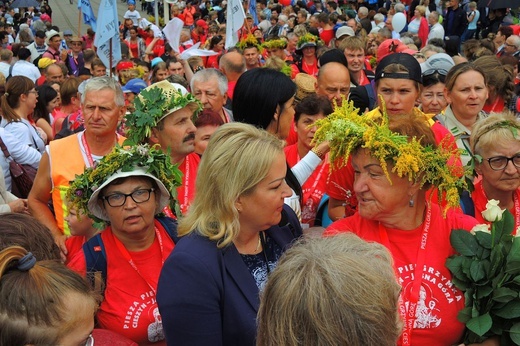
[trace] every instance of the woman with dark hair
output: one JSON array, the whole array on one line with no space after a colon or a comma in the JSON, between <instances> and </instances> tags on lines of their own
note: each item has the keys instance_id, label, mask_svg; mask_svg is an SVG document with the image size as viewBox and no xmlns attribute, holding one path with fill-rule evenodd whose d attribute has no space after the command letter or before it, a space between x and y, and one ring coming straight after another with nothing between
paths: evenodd
<instances>
[{"instance_id":1,"label":"woman with dark hair","mask_svg":"<svg viewBox=\"0 0 520 346\"><path fill-rule=\"evenodd\" d=\"M444 113L437 115L439 120L451 133L455 137L457 146L461 151L461 160L464 165L468 163L471 158L469 138L472 129L477 121L488 116L482 111L488 97L487 79L486 74L481 68L472 63L466 62L454 66L448 73L446 77L445 90L445 97L449 104Z\"/></svg>"},{"instance_id":2,"label":"woman with dark hair","mask_svg":"<svg viewBox=\"0 0 520 346\"><path fill-rule=\"evenodd\" d=\"M517 103L518 97L514 94L515 88L514 79L515 77L512 66L502 64L499 58L494 55L490 56L484 56L480 57L473 62L475 66L480 67L486 76L488 90L489 94L484 106L482 110L488 113L493 112L497 113L508 110L514 113L518 116L520 113L518 110Z\"/></svg>"},{"instance_id":3,"label":"woman with dark hair","mask_svg":"<svg viewBox=\"0 0 520 346\"><path fill-rule=\"evenodd\" d=\"M289 77L280 72L270 69L256 68L246 72L238 79L233 99L233 113L235 121L251 124L263 129L281 139L286 139L288 135L294 115L294 98L296 90L296 86ZM286 181L293 191L293 195L285 201L299 214L301 210L301 203L299 199L302 195L301 186L320 163L328 151L328 142L314 148L296 165L287 171Z\"/></svg>"},{"instance_id":4,"label":"woman with dark hair","mask_svg":"<svg viewBox=\"0 0 520 346\"><path fill-rule=\"evenodd\" d=\"M153 84L159 82L168 78L169 74L168 68L166 63L162 61L158 63L153 67L151 78L151 84Z\"/></svg>"},{"instance_id":5,"label":"woman with dark hair","mask_svg":"<svg viewBox=\"0 0 520 346\"><path fill-rule=\"evenodd\" d=\"M292 167L308 154L313 147L312 143L316 129L313 125L316 121L323 119L333 112L332 105L326 96L321 96L313 94L304 98L295 108L295 128L297 135L297 143L288 146L284 149L288 164ZM303 225L312 227L314 225L317 211L321 200L325 192L329 174L329 165L327 160L324 160L314 171L302 186L302 215L301 220Z\"/></svg>"},{"instance_id":6,"label":"woman with dark hair","mask_svg":"<svg viewBox=\"0 0 520 346\"><path fill-rule=\"evenodd\" d=\"M1 111L2 115L0 135L10 154L15 158L17 163L22 164L27 164L37 169L45 146L44 137L46 133L38 131L29 120L29 116L33 111L37 103L38 93L34 88L34 84L29 78L22 76L14 76L6 83L6 92L1 98ZM5 158L1 163L5 176L7 190L11 191L11 177L9 173L9 164Z\"/></svg>"},{"instance_id":7,"label":"woman with dark hair","mask_svg":"<svg viewBox=\"0 0 520 346\"><path fill-rule=\"evenodd\" d=\"M45 85L39 86L36 89L38 93L38 101L35 108L33 113L32 118L36 126L40 127L45 133L47 135L48 141L52 140L54 137L52 126L54 120L51 113L53 112L57 105L59 101L59 96L55 89L49 85L43 84Z\"/></svg>"},{"instance_id":8,"label":"woman with dark hair","mask_svg":"<svg viewBox=\"0 0 520 346\"><path fill-rule=\"evenodd\" d=\"M223 54L224 50L224 45L225 41L224 37L220 35L217 35L212 37L210 41L209 50L211 50L219 54L209 56L206 61L205 67L208 68L214 68L218 69L219 67L219 57Z\"/></svg>"}]
</instances>

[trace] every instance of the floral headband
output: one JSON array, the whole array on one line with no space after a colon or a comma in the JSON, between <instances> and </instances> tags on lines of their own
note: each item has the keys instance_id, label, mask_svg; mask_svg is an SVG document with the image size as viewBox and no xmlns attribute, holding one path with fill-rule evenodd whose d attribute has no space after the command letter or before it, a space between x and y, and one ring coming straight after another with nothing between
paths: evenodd
<instances>
[{"instance_id":1,"label":"floral headband","mask_svg":"<svg viewBox=\"0 0 520 346\"><path fill-rule=\"evenodd\" d=\"M389 121L386 106L382 106L382 117L376 119L358 114L360 110L354 107L352 102L343 102L342 107L336 107L334 112L327 117L316 122L317 130L314 136L314 142L319 143L325 141L330 141L330 160L335 163L337 158L347 158L358 148L365 148L369 150L371 155L378 160L388 180L392 184L388 169L388 161L393 165L392 171L400 177L406 177L411 181L419 182L421 187L425 184L430 184L439 190L439 199L444 198L447 203L447 207L459 207L459 192L467 186L464 178L456 176L447 163L457 153L459 149L451 150L441 143L437 149L429 145L423 146L420 142L420 138L406 136L392 131L389 127ZM332 169L338 165L331 165Z\"/></svg>"}]
</instances>

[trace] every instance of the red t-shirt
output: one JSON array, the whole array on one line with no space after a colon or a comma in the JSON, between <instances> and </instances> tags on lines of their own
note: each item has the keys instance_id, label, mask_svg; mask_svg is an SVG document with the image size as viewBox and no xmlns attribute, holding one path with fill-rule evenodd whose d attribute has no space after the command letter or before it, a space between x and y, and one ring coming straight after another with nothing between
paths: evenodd
<instances>
[{"instance_id":1,"label":"red t-shirt","mask_svg":"<svg viewBox=\"0 0 520 346\"><path fill-rule=\"evenodd\" d=\"M155 294L162 265L174 247L174 242L156 219L155 223L162 240L162 252L158 237L156 236L153 244L146 250L137 252L129 252L132 259L139 271L137 272L124 257L123 253L118 248L118 244L122 245L116 238L109 227L100 234L105 247L107 266L107 275L105 296L96 315L98 323L101 328L111 330L136 342L140 345L166 345ZM83 250L81 250L71 261L67 266L85 276L86 271L86 262Z\"/></svg>"},{"instance_id":2,"label":"red t-shirt","mask_svg":"<svg viewBox=\"0 0 520 346\"><path fill-rule=\"evenodd\" d=\"M179 167L179 168L183 174L182 186L177 188L177 196L180 206L181 211L183 214L187 213L189 206L193 200L195 195L195 184L198 167L200 161L200 157L195 153L193 153L188 155Z\"/></svg>"},{"instance_id":3,"label":"red t-shirt","mask_svg":"<svg viewBox=\"0 0 520 346\"><path fill-rule=\"evenodd\" d=\"M334 30L332 29L328 29L330 30L325 30L321 31L320 36L320 37L324 42L326 46L328 46L330 41L334 38Z\"/></svg>"},{"instance_id":4,"label":"red t-shirt","mask_svg":"<svg viewBox=\"0 0 520 346\"><path fill-rule=\"evenodd\" d=\"M66 239L66 240L65 244L68 252L65 264L67 264L74 258L76 254L82 250L82 247L85 242L86 241L85 236L71 236Z\"/></svg>"},{"instance_id":5,"label":"red t-shirt","mask_svg":"<svg viewBox=\"0 0 520 346\"><path fill-rule=\"evenodd\" d=\"M329 170L329 166L328 159L325 159L314 171L302 186L302 193L303 195L302 200L301 221L303 224L307 224L311 227L313 227L320 202L324 194L328 182ZM284 148L287 162L291 168L299 162L301 158L299 157L298 152L297 143Z\"/></svg>"},{"instance_id":6,"label":"red t-shirt","mask_svg":"<svg viewBox=\"0 0 520 346\"><path fill-rule=\"evenodd\" d=\"M488 199L485 194L482 184L482 180L481 180L474 184L474 190L471 195L474 205L475 214L475 218L482 224L486 224L490 225L491 223L483 218L482 213L486 209L486 205L488 201ZM516 234L516 230L520 225L520 205L518 206L519 210L516 210L515 205L509 210L514 217L515 222L515 226L512 234ZM515 204L520 204L520 189L517 189L514 194Z\"/></svg>"},{"instance_id":7,"label":"red t-shirt","mask_svg":"<svg viewBox=\"0 0 520 346\"><path fill-rule=\"evenodd\" d=\"M458 321L457 316L458 312L464 308L464 294L453 286L451 281L452 275L445 265L446 259L456 253L450 243L450 234L452 229L462 229L469 230L478 222L474 218L455 212L448 212L447 217L443 218L441 209L436 204L432 204L431 222L428 234L421 290L425 295L419 299L414 326L411 336L412 345L452 345L460 343L464 330L464 324ZM417 260L418 251L420 247L424 224L415 229L407 231L392 229L385 229L389 239L390 251L392 255L398 280L402 287L402 296L406 305L413 282ZM385 245L380 235L379 222L365 219L357 213L351 217L336 221L328 227L323 235L328 236L344 232L352 232L368 242L372 241Z\"/></svg>"}]
</instances>

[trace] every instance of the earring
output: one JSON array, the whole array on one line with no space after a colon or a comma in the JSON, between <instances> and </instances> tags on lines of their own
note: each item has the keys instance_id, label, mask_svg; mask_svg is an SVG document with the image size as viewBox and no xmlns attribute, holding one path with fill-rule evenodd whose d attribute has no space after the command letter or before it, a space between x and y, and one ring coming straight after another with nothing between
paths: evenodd
<instances>
[{"instance_id":1,"label":"earring","mask_svg":"<svg viewBox=\"0 0 520 346\"><path fill-rule=\"evenodd\" d=\"M414 207L414 201L412 196L409 201L409 207Z\"/></svg>"}]
</instances>

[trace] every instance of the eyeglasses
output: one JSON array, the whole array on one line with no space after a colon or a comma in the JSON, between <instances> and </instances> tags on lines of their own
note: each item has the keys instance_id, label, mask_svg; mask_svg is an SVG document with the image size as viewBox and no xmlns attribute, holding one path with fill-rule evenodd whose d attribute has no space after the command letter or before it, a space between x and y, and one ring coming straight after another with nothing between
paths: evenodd
<instances>
[{"instance_id":1,"label":"eyeglasses","mask_svg":"<svg viewBox=\"0 0 520 346\"><path fill-rule=\"evenodd\" d=\"M32 93L38 95L38 91L34 90L31 90L27 92L27 94Z\"/></svg>"},{"instance_id":2,"label":"eyeglasses","mask_svg":"<svg viewBox=\"0 0 520 346\"><path fill-rule=\"evenodd\" d=\"M151 188L149 189L139 189L129 194L116 193L106 196L100 197L104 200L112 207L118 207L122 206L126 203L127 197L131 197L134 202L138 204L146 202L150 199L151 193L156 189Z\"/></svg>"},{"instance_id":3,"label":"eyeglasses","mask_svg":"<svg viewBox=\"0 0 520 346\"><path fill-rule=\"evenodd\" d=\"M491 169L497 171L505 170L510 160L516 168L520 168L520 153L517 154L511 157L499 156L492 157L487 159L488 162Z\"/></svg>"},{"instance_id":4,"label":"eyeglasses","mask_svg":"<svg viewBox=\"0 0 520 346\"><path fill-rule=\"evenodd\" d=\"M505 43L505 46L511 47L516 49L518 47L516 45L512 44Z\"/></svg>"},{"instance_id":5,"label":"eyeglasses","mask_svg":"<svg viewBox=\"0 0 520 346\"><path fill-rule=\"evenodd\" d=\"M74 46L80 46L83 44L80 42L72 42L71 45Z\"/></svg>"}]
</instances>

